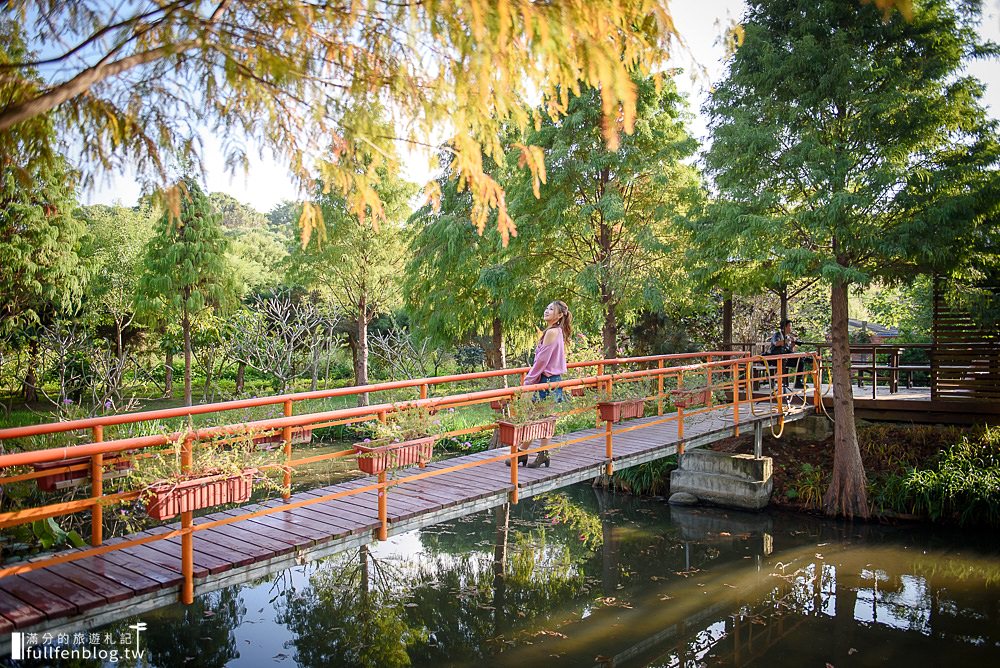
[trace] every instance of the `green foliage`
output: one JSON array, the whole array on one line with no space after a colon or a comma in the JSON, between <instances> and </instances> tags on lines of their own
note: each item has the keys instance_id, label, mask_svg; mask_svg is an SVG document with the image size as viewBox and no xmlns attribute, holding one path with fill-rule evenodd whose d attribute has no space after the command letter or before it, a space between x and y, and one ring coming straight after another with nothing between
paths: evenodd
<instances>
[{"instance_id":1,"label":"green foliage","mask_svg":"<svg viewBox=\"0 0 1000 668\"><path fill-rule=\"evenodd\" d=\"M820 467L807 463L803 463L793 482L790 483L785 496L791 500L797 500L806 508L819 508L822 503L823 494L829 482L828 476L824 474Z\"/></svg>"},{"instance_id":2,"label":"green foliage","mask_svg":"<svg viewBox=\"0 0 1000 668\"><path fill-rule=\"evenodd\" d=\"M620 470L615 470L609 482L611 488L639 496L652 496L661 495L669 489L670 473L678 468L676 455Z\"/></svg>"},{"instance_id":3,"label":"green foliage","mask_svg":"<svg viewBox=\"0 0 1000 668\"><path fill-rule=\"evenodd\" d=\"M497 222L505 234L513 230L501 188L483 169L484 156L500 161L504 150L496 138L507 124L523 130L538 118L525 107L525 100L542 98L548 115L565 111L565 93L581 84L603 91L597 106L603 111L605 142L615 149L620 132L632 133L635 123L635 91L628 70L653 71L665 61L676 30L665 5L636 0L602 0L568 4L513 0L497 3L467 0L445 3L317 3L298 0L247 0L237 3L135 1L111 13L103 0L51 3L34 0L10 0L4 8L25 27L30 50L45 53L41 64L31 52L15 56L4 80L26 89L4 99L0 132L50 115L86 166L111 170L130 158L142 177L166 178L166 154L197 161L204 127L220 136L226 166L248 168L249 136L286 162L302 191L318 182L346 196L351 213L359 217L380 217L381 203L375 189L380 176L368 166L381 155L386 136L422 143L447 123L462 185L474 194L474 223L481 228L491 208L500 211ZM385 133L376 101L392 109L400 125ZM45 85L23 85L37 63L45 67ZM307 232L320 222L311 208L304 209ZM543 174L540 154L525 165L536 174ZM317 146L331 149L317 160Z\"/></svg>"},{"instance_id":4,"label":"green foliage","mask_svg":"<svg viewBox=\"0 0 1000 668\"><path fill-rule=\"evenodd\" d=\"M56 131L51 118L39 117L8 132L0 132L0 338L17 334L31 336L26 330L57 313L71 312L79 303L84 289L86 273L78 254L85 228L70 215L75 203L75 175L55 149ZM28 58L18 24L0 18L0 66ZM6 105L15 104L21 97L35 95L43 84L33 70L27 70L22 78L0 77L0 97Z\"/></svg>"},{"instance_id":5,"label":"green foliage","mask_svg":"<svg viewBox=\"0 0 1000 668\"><path fill-rule=\"evenodd\" d=\"M687 161L697 146L686 130L684 104L672 80L636 79L637 96L636 131L623 139L617 151L607 151L603 141L599 91L591 88L570 94L566 119L544 119L537 131L527 133L524 143L543 148L550 156L545 186L522 176L510 187L510 208L520 222L517 242L531 256L536 273L547 277L541 300L565 299L578 321L602 323L605 357L616 357L619 321L631 322L643 308L655 310L696 300L683 267L669 258L687 245L687 237L672 220L687 213L702 197L697 172Z\"/></svg>"},{"instance_id":6,"label":"green foliage","mask_svg":"<svg viewBox=\"0 0 1000 668\"><path fill-rule=\"evenodd\" d=\"M567 410L569 406L570 401L556 402L552 393L544 399L539 398L533 393L520 393L508 404L509 416L506 420L515 424L525 424L556 416L559 412Z\"/></svg>"},{"instance_id":7,"label":"green foliage","mask_svg":"<svg viewBox=\"0 0 1000 668\"><path fill-rule=\"evenodd\" d=\"M231 300L235 291L225 254L228 244L222 233L219 215L213 211L210 202L194 179L185 177L182 182L186 195L182 197L179 220L168 211L164 211L156 224L155 235L147 246L144 271L140 281L139 304L149 319L165 310L190 317L206 308L225 305Z\"/></svg>"},{"instance_id":8,"label":"green foliage","mask_svg":"<svg viewBox=\"0 0 1000 668\"><path fill-rule=\"evenodd\" d=\"M56 547L70 546L80 548L84 547L86 543L76 530L67 532L60 527L52 517L44 520L37 520L31 524L32 531L42 547L47 550Z\"/></svg>"},{"instance_id":9,"label":"green foliage","mask_svg":"<svg viewBox=\"0 0 1000 668\"><path fill-rule=\"evenodd\" d=\"M365 445L375 446L412 440L429 436L441 432L441 419L433 417L427 409L416 406L390 412L385 422L371 422L374 439Z\"/></svg>"},{"instance_id":10,"label":"green foliage","mask_svg":"<svg viewBox=\"0 0 1000 668\"><path fill-rule=\"evenodd\" d=\"M598 400L603 402L612 401L618 401L640 399L646 399L656 393L656 381L648 378L640 378L636 379L615 379L612 385L612 390L610 394L607 391L606 386L602 386L598 392Z\"/></svg>"},{"instance_id":11,"label":"green foliage","mask_svg":"<svg viewBox=\"0 0 1000 668\"><path fill-rule=\"evenodd\" d=\"M190 468L185 471L182 465L182 450L185 439L189 437L189 432L183 431L167 447L152 451L148 456L136 457L128 478L130 488L140 490L140 500L146 501L152 494L151 488L157 485L174 483L213 475L236 476L252 469L255 483L273 491L283 491L281 484L271 476L282 470L283 452L279 449L261 449L253 440L255 433L251 432L232 434L207 441L194 443L192 449L192 462Z\"/></svg>"},{"instance_id":12,"label":"green foliage","mask_svg":"<svg viewBox=\"0 0 1000 668\"><path fill-rule=\"evenodd\" d=\"M831 327L835 383L848 380L850 360L846 344L848 286L907 279L918 273L950 271L968 264L984 240L997 237L1000 147L996 122L989 119L981 100L984 86L961 72L968 58L992 55L998 47L979 43L974 24L981 3L928 0L916 4L909 20L898 14L883 15L873 5L835 0L753 0L744 21L745 42L734 54L727 76L714 90L707 108L714 137L704 162L720 194L702 216L692 220L701 274L740 293L793 283L799 278L819 278L831 286ZM828 511L867 514L863 489L845 489L861 476L841 476L860 461L851 454L857 434L847 411L837 409L836 431L847 447L837 449Z\"/></svg>"},{"instance_id":13,"label":"green foliage","mask_svg":"<svg viewBox=\"0 0 1000 668\"><path fill-rule=\"evenodd\" d=\"M971 53L986 54L991 49L978 44L971 17L942 0L919 3L910 22L895 14L886 20L874 7L831 0L772 0L752 2L745 26L746 42L736 53L726 79L714 91L709 107L715 137L706 161L722 195L696 230L705 250L715 251L718 267L737 259L766 283L799 276L820 276L828 282L867 283L876 277L891 278L912 274L917 267L940 270L959 265L964 257L978 252L978 240L995 224L998 146L995 126L981 105L982 83L959 75L965 58Z\"/></svg>"},{"instance_id":14,"label":"green foliage","mask_svg":"<svg viewBox=\"0 0 1000 668\"><path fill-rule=\"evenodd\" d=\"M538 500L542 503L546 519L550 520L552 524L566 524L579 534L579 540L588 550L597 550L603 545L603 527L601 517L588 510L565 494L555 493L547 493L539 496Z\"/></svg>"},{"instance_id":15,"label":"green foliage","mask_svg":"<svg viewBox=\"0 0 1000 668\"><path fill-rule=\"evenodd\" d=\"M405 288L407 308L422 331L439 344L446 345L475 336L493 337L498 329L503 343L519 347L529 345L533 332L536 274L520 242L505 245L503 237L493 224L480 232L472 222L473 196L459 184L452 155L444 154L441 159L442 173L437 182L441 197L436 204L428 203L413 213L407 224L410 255L406 267ZM507 164L493 165L498 178L504 181L510 176ZM497 350L489 350L491 366L496 367L498 360Z\"/></svg>"},{"instance_id":16,"label":"green foliage","mask_svg":"<svg viewBox=\"0 0 1000 668\"><path fill-rule=\"evenodd\" d=\"M906 477L905 486L915 511L924 514L935 520L945 517L956 517L961 525L981 524L995 527L1000 525L1000 428L986 428L974 438L965 437L943 454L935 468L911 471Z\"/></svg>"}]
</instances>

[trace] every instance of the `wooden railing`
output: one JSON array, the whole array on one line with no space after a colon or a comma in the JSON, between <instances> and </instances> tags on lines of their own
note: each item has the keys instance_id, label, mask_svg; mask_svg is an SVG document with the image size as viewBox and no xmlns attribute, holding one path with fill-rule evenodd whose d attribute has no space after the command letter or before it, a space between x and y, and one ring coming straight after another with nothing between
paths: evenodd
<instances>
[{"instance_id":1,"label":"wooden railing","mask_svg":"<svg viewBox=\"0 0 1000 668\"><path fill-rule=\"evenodd\" d=\"M190 467L191 449L213 439L280 432L284 446L285 500L296 467L355 455L353 449L294 459L293 436L297 431L375 420L384 421L389 413L415 406L431 409L468 407L545 389L587 387L611 392L615 383L654 379L658 390L648 398L656 400L658 420L638 426L614 428L609 421L605 427L607 474L612 473L613 435L675 420L682 440L685 416L729 407L734 412L734 431L738 434L740 402L764 401L753 397L750 386L752 365L762 360L739 352L717 352L610 359L570 364L571 369L593 369L596 373L554 383L491 389L428 398L430 386L507 376L524 377L529 369L521 368L384 383L113 416L106 416L0 430L0 441L78 430L89 430L91 443L0 455L0 473L19 467L83 457L90 458L89 465L70 466L29 473L16 472L0 477L0 486L89 467L91 496L84 499L43 505L0 513L0 528L91 510L91 548L0 568L0 578L154 541L181 537L183 585L181 600L193 601L193 538L197 532L240 521L371 491L378 491L379 539L387 538L386 500L390 487L504 460L515 461L517 456L594 439L590 435L516 453L516 445L494 457L423 472L389 481L384 474L368 485L267 508L236 517L229 517L193 526L193 512L181 512L180 529L103 545L103 508L137 499L140 491L103 494L105 455L128 453L132 457L142 457L144 452L183 439L185 465ZM285 417L199 428L186 432L104 440L104 430L107 426L235 410L264 405L283 405ZM419 389L419 399L295 415L295 403L320 398L385 392L405 388ZM663 415L669 387L693 389L683 381L692 376L702 377L710 398L706 407ZM790 382L794 374L784 370L783 363L803 357L813 358L813 371L801 374L813 376L815 406L820 400L817 356L796 354L775 358L778 379ZM494 422L445 433L439 437L463 435L493 429ZM517 503L518 466L510 467L511 503ZM625 365L644 366L652 368L608 373ZM715 403L715 390L728 393L729 401ZM783 412L781 393L777 394L777 413ZM593 410L591 405L573 410L569 413Z\"/></svg>"}]
</instances>

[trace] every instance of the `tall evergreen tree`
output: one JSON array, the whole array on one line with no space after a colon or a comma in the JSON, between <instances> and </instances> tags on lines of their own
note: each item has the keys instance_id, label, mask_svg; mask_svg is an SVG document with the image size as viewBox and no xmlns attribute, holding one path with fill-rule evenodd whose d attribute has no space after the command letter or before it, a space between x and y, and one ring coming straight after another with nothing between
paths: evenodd
<instances>
[{"instance_id":1,"label":"tall evergreen tree","mask_svg":"<svg viewBox=\"0 0 1000 668\"><path fill-rule=\"evenodd\" d=\"M716 88L708 105L714 140L706 160L720 197L696 230L702 247L716 249L716 262L721 265L736 257L752 261L775 260L779 275L789 284L797 277L818 276L830 283L836 440L833 478L823 501L827 513L867 517L866 483L854 423L847 321L848 290L878 278L890 282L923 270L945 271L976 251L977 242L996 233L998 145L995 122L988 120L980 100L984 85L961 72L967 58L996 55L996 46L980 44L974 28L979 1L915 0L911 19L895 12L884 14L872 5L836 0L753 0L745 21L745 42L734 55L725 78Z\"/></svg>"},{"instance_id":2,"label":"tall evergreen tree","mask_svg":"<svg viewBox=\"0 0 1000 668\"><path fill-rule=\"evenodd\" d=\"M661 307L666 294L682 295L683 266L670 261L671 253L683 246L685 235L672 222L673 217L684 214L700 198L699 179L696 169L684 161L693 155L697 144L685 128L684 104L673 81L637 80L635 132L623 138L617 150L608 151L602 138L605 130L600 109L600 92L586 88L578 95L570 94L566 117L556 120L546 117L539 130L527 134L519 160L530 159L535 146L545 151L547 159L546 182L541 186L523 174L510 189L510 210L520 222L516 250L529 257L540 280L559 285L577 318L591 316L601 323L604 356L617 358L620 321L633 319L645 306Z\"/></svg>"},{"instance_id":3,"label":"tall evergreen tree","mask_svg":"<svg viewBox=\"0 0 1000 668\"><path fill-rule=\"evenodd\" d=\"M486 352L490 367L497 370L505 367L508 346L515 342L527 342L535 330L531 327L536 291L535 278L518 242L505 246L499 232L489 224L480 235L472 221L473 200L469 191L459 191L457 175L451 168L451 155L442 156L443 170L437 181L441 195L439 206L425 205L413 214L409 220L410 254L406 269L404 286L411 320L438 343L450 345L473 336L487 336Z\"/></svg>"},{"instance_id":4,"label":"tall evergreen tree","mask_svg":"<svg viewBox=\"0 0 1000 668\"><path fill-rule=\"evenodd\" d=\"M192 402L191 377L191 329L194 318L206 309L224 307L232 301L235 290L226 258L227 242L222 230L220 216L214 211L208 198L193 178L186 177L180 182L182 195L179 220L166 211L160 217L153 237L147 246L144 269L140 282L138 298L139 311L155 318L162 317L164 312L180 318L184 350L184 404L190 406Z\"/></svg>"},{"instance_id":5,"label":"tall evergreen tree","mask_svg":"<svg viewBox=\"0 0 1000 668\"><path fill-rule=\"evenodd\" d=\"M50 115L40 115L0 135L0 337L15 341L16 345L28 345L31 360L24 384L25 399L35 400L37 343L37 325L76 308L84 291L87 273L79 254L85 227L71 215L75 204L75 175L55 148L56 132ZM37 93L42 84L34 69L28 68L20 78L0 77L0 106L15 104ZM14 22L0 20L0 69L8 63L22 61L27 54L20 30Z\"/></svg>"},{"instance_id":6,"label":"tall evergreen tree","mask_svg":"<svg viewBox=\"0 0 1000 668\"><path fill-rule=\"evenodd\" d=\"M294 243L289 258L289 275L292 282L319 291L325 300L334 304L354 326L348 335L354 358L355 381L357 385L368 385L368 326L378 314L387 313L401 304L401 276L404 266L405 246L402 235L402 224L410 213L409 200L415 193L415 186L399 177L399 164L391 146L383 142L383 154L369 167L372 172L379 172L377 191L383 207L384 221L375 227L357 215L343 195L335 191L321 192L314 206L318 206L328 227L327 240L303 247L300 243ZM359 405L367 405L369 395L358 395Z\"/></svg>"}]
</instances>

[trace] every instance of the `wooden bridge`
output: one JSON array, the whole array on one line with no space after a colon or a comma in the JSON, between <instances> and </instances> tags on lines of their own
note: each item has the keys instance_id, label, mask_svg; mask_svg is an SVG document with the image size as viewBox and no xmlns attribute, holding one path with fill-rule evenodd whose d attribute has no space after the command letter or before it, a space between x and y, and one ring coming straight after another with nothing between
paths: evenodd
<instances>
[{"instance_id":1,"label":"wooden bridge","mask_svg":"<svg viewBox=\"0 0 1000 668\"><path fill-rule=\"evenodd\" d=\"M0 469L15 471L1 478L2 485L38 478L38 473L19 473L23 464L66 460L75 456L89 456L94 494L86 499L0 513L0 527L87 510L92 513L91 545L0 569L0 635L6 643L7 632L91 628L181 600L189 603L194 595L243 582L400 533L483 510L675 454L731 436L812 414L820 393L812 389L791 407L779 396L761 400L749 393L751 357L740 354L715 353L600 361L574 365L579 369L594 368L598 373L556 383L564 388L586 387L612 390L615 383L655 380L657 391L647 399L654 401L657 414L613 425L610 421L591 428L557 435L548 447L552 451L550 468L523 469L504 465L515 456L512 449L496 449L432 462L424 468L416 467L311 490L197 517L191 512L182 513L180 522L104 541L100 524L104 505L135 499L136 493L104 495L101 480L104 454L154 447L179 435L102 440L104 426L165 417L162 411L0 431L0 439L86 428L95 436L90 444L0 456ZM380 418L409 404L435 410L466 407L547 387L542 385L428 397L432 385L526 373L526 368L499 371L251 400L284 404L286 418L197 430L183 438L187 448L210 437L248 429L256 432L281 429L289 477L297 465L352 455L352 451L294 459L292 430ZM291 405L306 398L397 390L417 386L422 398L401 404L386 404L293 416ZM671 388L688 387L698 377L710 393L703 408L667 410ZM177 409L182 415L230 410L243 402ZM492 423L449 433L465 434L494 428ZM592 404L570 410L570 414L595 410ZM715 397L727 393L730 402L716 403Z\"/></svg>"}]
</instances>

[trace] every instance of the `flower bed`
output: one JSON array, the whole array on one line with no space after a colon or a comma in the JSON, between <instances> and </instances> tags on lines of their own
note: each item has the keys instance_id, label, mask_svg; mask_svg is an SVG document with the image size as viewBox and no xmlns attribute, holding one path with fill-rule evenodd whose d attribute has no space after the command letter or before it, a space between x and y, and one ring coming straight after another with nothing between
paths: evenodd
<instances>
[{"instance_id":1,"label":"flower bed","mask_svg":"<svg viewBox=\"0 0 1000 668\"><path fill-rule=\"evenodd\" d=\"M389 469L418 464L422 467L431 459L433 452L433 445L436 439L435 435L422 438L384 445L366 445L362 443L355 444L354 448L358 456L358 465L361 470L369 474L377 474Z\"/></svg>"},{"instance_id":2,"label":"flower bed","mask_svg":"<svg viewBox=\"0 0 1000 668\"><path fill-rule=\"evenodd\" d=\"M499 440L502 445L511 446L519 445L524 442L536 439L552 438L554 436L556 417L548 417L542 419L520 424L503 421L497 422L497 428L499 432Z\"/></svg>"},{"instance_id":3,"label":"flower bed","mask_svg":"<svg viewBox=\"0 0 1000 668\"><path fill-rule=\"evenodd\" d=\"M608 421L616 423L624 419L639 418L643 417L645 406L645 399L630 399L632 400L612 401L603 401L598 403L598 407L600 414L600 419L604 421Z\"/></svg>"},{"instance_id":4,"label":"flower bed","mask_svg":"<svg viewBox=\"0 0 1000 668\"><path fill-rule=\"evenodd\" d=\"M142 496L147 499L146 506L147 513L152 519L163 520L169 519L182 512L191 511L229 503L243 503L250 499L256 469L247 469L236 475L222 474L173 482L164 482L151 486Z\"/></svg>"}]
</instances>

